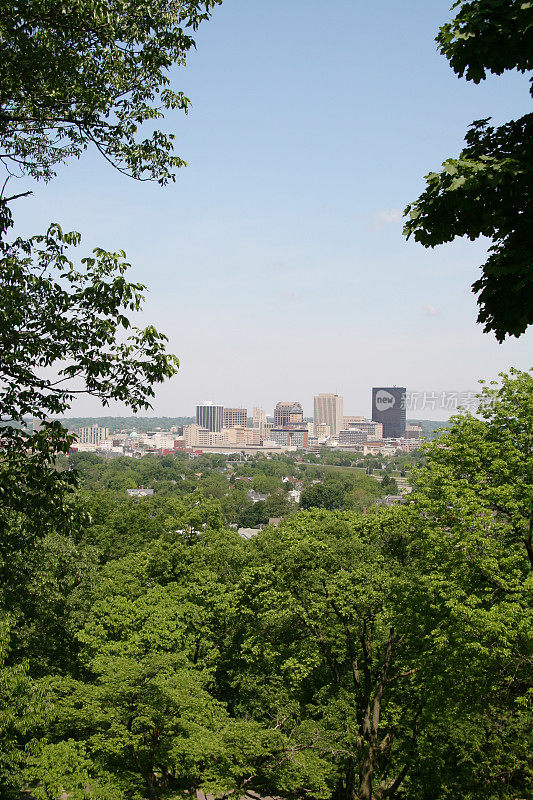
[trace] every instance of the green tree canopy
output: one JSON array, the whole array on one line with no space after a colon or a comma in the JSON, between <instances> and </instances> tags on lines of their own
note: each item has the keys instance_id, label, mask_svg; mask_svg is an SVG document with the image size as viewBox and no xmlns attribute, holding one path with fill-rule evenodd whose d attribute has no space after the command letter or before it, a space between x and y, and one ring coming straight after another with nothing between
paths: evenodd
<instances>
[{"instance_id":1,"label":"green tree canopy","mask_svg":"<svg viewBox=\"0 0 533 800\"><path fill-rule=\"evenodd\" d=\"M187 52L194 46L192 34L220 0L175 0L162 4L156 0L81 0L58 4L49 0L7 0L0 7L0 158L8 178L16 171L36 179L50 180L58 164L80 156L87 147L94 146L108 162L134 179L167 182L184 162L172 152L174 135L152 129L167 110L188 109L188 98L170 87L169 70L174 65L184 65ZM0 418L5 456L2 465L2 524L8 525L11 512L26 514L37 507L41 520L62 519L72 475L56 476L53 462L57 452L68 452L69 440L59 425L44 425L41 432L31 437L23 430L26 415L42 420L65 412L76 395L85 392L105 403L120 399L134 410L149 407L154 385L175 373L178 359L165 353L166 338L152 327L133 328L127 315L141 310L144 286L127 282L124 275L128 266L123 251L109 252L99 248L75 262L70 251L80 243L79 233L63 233L58 225L51 225L46 234L8 242L6 232L13 223L5 183L0 195ZM152 131L146 139L141 132L144 123Z\"/></svg>"},{"instance_id":2,"label":"green tree canopy","mask_svg":"<svg viewBox=\"0 0 533 800\"><path fill-rule=\"evenodd\" d=\"M2 506L0 513L0 525L9 526L12 512L21 513L43 531L47 521L57 525L61 518L69 525L73 521L59 509L63 509L73 476L67 472L59 474L55 469L55 453L67 452L72 440L59 423L49 423L47 417L64 413L78 394L88 394L107 404L112 400L121 400L134 409L149 407L155 384L175 374L178 364L176 357L165 352L167 338L150 326L143 329L132 326L126 314L134 313L142 307L144 285L126 282L124 274L128 266L123 252L111 253L99 249L75 264L70 252L81 240L77 233L64 233L54 224L45 235L6 244L0 262L0 332L0 419L4 457L0 465ZM42 422L41 431L26 431L25 421L29 415Z\"/></svg>"},{"instance_id":3,"label":"green tree canopy","mask_svg":"<svg viewBox=\"0 0 533 800\"><path fill-rule=\"evenodd\" d=\"M335 482L320 484L322 483L318 483L305 488L302 493L300 499L300 504L303 509L318 508L323 508L331 510L341 508L343 504L345 493L345 488L341 483Z\"/></svg>"},{"instance_id":4,"label":"green tree canopy","mask_svg":"<svg viewBox=\"0 0 533 800\"><path fill-rule=\"evenodd\" d=\"M520 336L533 320L533 285L531 255L533 248L533 193L533 115L529 113L504 125L493 127L488 119L474 121L465 137L466 145L458 157L445 160L441 173L433 172L426 176L427 187L424 193L406 209L405 234L428 247L451 241L459 236L466 236L472 240L485 236L492 240L487 261L482 267L482 275L471 287L478 296L478 321L501 342L509 335ZM486 78L487 73L500 74L513 68L523 73L533 68L533 4L524 0L460 0L452 7L458 10L456 17L441 28L437 38L439 48L457 74L477 83Z\"/></svg>"},{"instance_id":5,"label":"green tree canopy","mask_svg":"<svg viewBox=\"0 0 533 800\"><path fill-rule=\"evenodd\" d=\"M173 153L173 135L157 130L157 121L167 110L187 110L189 99L169 85L169 69L182 64L194 43L191 34L220 0L67 0L8 0L0 4L0 158L6 177L0 190L0 428L2 457L0 463L0 603L13 613L13 653L2 640L0 675L0 747L0 778L3 796L21 758L25 743L11 734L15 726L3 712L24 680L2 661L24 652L40 666L49 666L71 634L62 598L49 591L49 619L42 609L48 595L42 585L18 602L14 590L27 591L25 566L34 564L36 578L44 583L57 580L64 595L77 577L57 539L50 549L51 565L47 571L39 560L40 541L51 544L54 532L80 532L80 509L72 495L75 479L70 471L56 471L56 454L68 452L72 440L59 422L48 422L49 416L65 413L74 397L85 392L106 404L119 399L134 410L149 407L155 385L176 372L178 359L165 353L166 338L151 326L142 329L132 326L129 317L142 309L144 286L125 280L126 263L124 251L108 252L99 248L77 260L71 256L81 237L52 224L44 235L12 240L7 235L13 224L12 202L29 191L10 196L6 185L13 174L50 180L59 164L78 157L91 145L119 171L136 179L167 183L184 161ZM50 764L70 764L76 775L75 791L83 795L88 774L82 749L64 740L50 755ZM40 623L46 626L43 636L55 631L55 642L38 656L30 647ZM47 786L40 771L38 792L44 797L57 797L59 786L53 777ZM27 415L42 423L39 432L26 429ZM61 568L66 567L69 579L61 581ZM106 779L100 776L98 785L103 793Z\"/></svg>"},{"instance_id":6,"label":"green tree canopy","mask_svg":"<svg viewBox=\"0 0 533 800\"><path fill-rule=\"evenodd\" d=\"M454 516L453 507L445 500L451 488L475 499L480 514L495 515L507 524L507 536L524 549L533 571L533 377L530 373L512 369L509 374L500 374L501 382L484 385L479 396L481 403L478 416L467 413L452 418L453 425L435 444L429 445L426 450L430 455L424 466L412 473L416 485L421 493L442 504L444 516Z\"/></svg>"},{"instance_id":7,"label":"green tree canopy","mask_svg":"<svg viewBox=\"0 0 533 800\"><path fill-rule=\"evenodd\" d=\"M3 162L36 178L50 179L60 162L79 156L89 146L94 146L113 166L138 179L154 179L164 184L172 177L173 169L185 163L172 153L174 135L155 130L145 139L140 134L143 123L160 119L166 111L176 109L187 111L189 100L170 86L169 69L174 65L183 65L188 51L195 45L191 34L220 0L172 0L163 4L157 0L79 0L59 4L50 0L4 0L0 13L0 40L2 48L2 62L0 66L0 136Z\"/></svg>"}]
</instances>

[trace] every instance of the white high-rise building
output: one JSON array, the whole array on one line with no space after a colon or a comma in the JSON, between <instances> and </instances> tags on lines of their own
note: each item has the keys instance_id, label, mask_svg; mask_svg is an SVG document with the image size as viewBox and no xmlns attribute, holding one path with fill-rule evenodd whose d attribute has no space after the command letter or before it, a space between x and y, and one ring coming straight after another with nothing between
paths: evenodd
<instances>
[{"instance_id":1,"label":"white high-rise building","mask_svg":"<svg viewBox=\"0 0 533 800\"><path fill-rule=\"evenodd\" d=\"M96 424L91 426L81 427L75 431L77 440L79 443L86 444L100 445L102 441L106 440L109 435L109 429L100 427Z\"/></svg>"},{"instance_id":2,"label":"white high-rise building","mask_svg":"<svg viewBox=\"0 0 533 800\"><path fill-rule=\"evenodd\" d=\"M325 424L329 426L332 438L337 438L339 432L343 427L343 398L336 394L327 394L323 393L314 397L314 425Z\"/></svg>"}]
</instances>

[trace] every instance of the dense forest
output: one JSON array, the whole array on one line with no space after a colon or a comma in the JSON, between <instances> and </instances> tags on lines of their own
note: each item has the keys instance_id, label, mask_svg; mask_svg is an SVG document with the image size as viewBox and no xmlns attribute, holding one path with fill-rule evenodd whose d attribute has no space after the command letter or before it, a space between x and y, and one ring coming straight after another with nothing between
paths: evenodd
<instances>
[{"instance_id":1,"label":"dense forest","mask_svg":"<svg viewBox=\"0 0 533 800\"><path fill-rule=\"evenodd\" d=\"M2 549L2 636L0 777L3 797L16 797L25 785L38 800L56 800L64 789L70 797L106 800L186 797L200 789L218 796L254 790L260 794L320 798L525 798L531 795L529 686L531 675L531 502L533 379L526 373L504 377L501 389L485 389L483 417L457 416L448 434L428 446L409 476L415 488L407 503L389 509L374 504L384 488L362 469L338 469L289 457L240 459L209 455L190 460L186 455L105 460L91 454L73 454L57 466L80 476L72 500L78 515L75 533L50 527L35 538L31 515L13 514ZM269 517L283 517L278 527L267 525L248 542L239 536L235 527L267 522ZM130 498L126 490L141 483L154 489L153 497ZM295 481L302 484L303 510L286 498ZM251 503L248 491L265 494L267 500Z\"/></svg>"}]
</instances>

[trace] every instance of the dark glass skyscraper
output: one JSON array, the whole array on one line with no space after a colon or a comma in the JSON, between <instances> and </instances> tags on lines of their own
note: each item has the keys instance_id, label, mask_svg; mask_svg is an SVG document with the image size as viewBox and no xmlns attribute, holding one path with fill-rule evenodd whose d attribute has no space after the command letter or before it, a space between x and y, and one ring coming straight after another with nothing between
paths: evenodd
<instances>
[{"instance_id":1,"label":"dark glass skyscraper","mask_svg":"<svg viewBox=\"0 0 533 800\"><path fill-rule=\"evenodd\" d=\"M204 402L204 403L196 407L196 424L213 432L217 432L221 431L223 422L223 406L214 405L212 402Z\"/></svg>"},{"instance_id":2,"label":"dark glass skyscraper","mask_svg":"<svg viewBox=\"0 0 533 800\"><path fill-rule=\"evenodd\" d=\"M394 438L405 437L406 429L406 405L405 401L406 387L378 387L372 389L372 421L383 423L383 438Z\"/></svg>"}]
</instances>

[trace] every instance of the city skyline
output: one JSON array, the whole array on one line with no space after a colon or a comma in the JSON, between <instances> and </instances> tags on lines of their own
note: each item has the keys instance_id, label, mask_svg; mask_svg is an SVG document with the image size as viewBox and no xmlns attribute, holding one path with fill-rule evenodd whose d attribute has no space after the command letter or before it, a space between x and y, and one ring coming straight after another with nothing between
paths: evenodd
<instances>
[{"instance_id":1,"label":"city skyline","mask_svg":"<svg viewBox=\"0 0 533 800\"><path fill-rule=\"evenodd\" d=\"M207 400L194 404L193 409L179 409L173 413L159 414L147 412L133 415L126 410L124 417L136 416L140 419L146 419L162 417L192 419L197 423L216 413L215 429L242 425L245 419L252 421L256 415L265 415L270 424L275 424L277 407L286 406L286 419L278 424L285 424L289 422L289 407L296 405L304 420L316 420L315 416L316 402L318 398L338 398L341 402L339 418L350 419L350 428L357 418L373 420L373 396L376 391L383 388L405 392L405 419L410 420L425 419L445 422L460 406L465 410L475 412L477 404L476 397L477 389L461 390L424 390L393 386L384 387L383 382L366 389L367 395L366 402L356 408L351 402L346 403L346 398L338 393L315 393L308 407L298 400L286 401L277 400L270 406L266 403L245 404L241 399L237 404L231 405L219 401ZM108 409L107 413L93 414L69 414L66 418L105 418L110 416L120 417L122 414L111 414Z\"/></svg>"},{"instance_id":2,"label":"city skyline","mask_svg":"<svg viewBox=\"0 0 533 800\"><path fill-rule=\"evenodd\" d=\"M370 373L373 379L369 381L358 380L351 377L321 382L322 386L343 387L338 391L344 398L344 413L371 416L371 386L398 385L407 385L416 399L415 407L408 407L407 418L418 418L446 420L456 411L448 399L442 408L433 398L439 394L449 396L463 396L467 400L480 390L478 380L497 380L499 372L507 372L511 366L517 366L516 361L495 366L492 371L487 370L454 382L444 382L433 364L428 369L427 381L421 375L411 382L408 369L403 376L399 369L390 380L390 373L382 374L375 369ZM152 409L137 413L139 417L176 416L195 416L195 410L200 398L211 397L223 398L219 403L225 407L246 407L250 413L254 406L265 408L272 417L274 408L280 397L291 396L299 398L305 418L312 416L316 385L308 375L303 375L300 388L292 377L287 390L281 382L272 384L263 376L258 376L258 385L263 389L251 389L249 380L237 395L233 381L227 380L222 376L219 389L214 388L214 380L202 381L203 389L191 385L184 392L177 391L176 384L183 383L187 376L183 372L157 389ZM112 402L105 406L91 397L74 398L68 417L132 416L132 412L124 404ZM530 359L524 357L518 367L522 369L528 369Z\"/></svg>"},{"instance_id":3,"label":"city skyline","mask_svg":"<svg viewBox=\"0 0 533 800\"><path fill-rule=\"evenodd\" d=\"M360 415L343 415L343 397L335 393L320 393L314 397L314 412L312 420L304 419L302 407L298 401L277 401L273 416L267 415L266 410L255 405L252 418L248 417L248 409L243 407L224 407L209 399L196 406L196 415L191 422L184 421L164 428L160 426L140 434L135 431L123 432L122 426L111 434L109 428L100 428L97 424L70 428L76 438L72 446L77 450L94 451L117 455L124 454L132 456L144 452L164 455L184 450L191 453L206 449L212 452L233 452L243 449L252 452L292 451L297 450L320 452L321 446L375 453L395 452L396 447L407 453L418 448L424 433L423 423L406 425L406 410L407 396L405 387L372 387L372 420Z\"/></svg>"}]
</instances>

